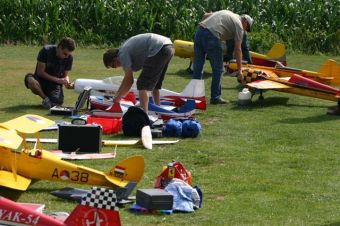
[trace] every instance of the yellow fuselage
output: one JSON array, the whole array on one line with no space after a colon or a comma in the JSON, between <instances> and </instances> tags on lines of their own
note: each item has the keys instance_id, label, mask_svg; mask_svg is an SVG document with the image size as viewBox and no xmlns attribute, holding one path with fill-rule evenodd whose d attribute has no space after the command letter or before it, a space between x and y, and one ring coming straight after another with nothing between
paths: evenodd
<instances>
[{"instance_id":1,"label":"yellow fuselage","mask_svg":"<svg viewBox=\"0 0 340 226\"><path fill-rule=\"evenodd\" d=\"M1 153L0 166L2 170L12 171L12 162L15 162L17 174L27 178L41 180L61 181L82 184L86 184L102 186L107 186L111 187L113 186L105 177L105 173L83 166L79 166L75 164L64 161L55 155L46 151L32 150L25 150L19 153L8 150L6 150Z\"/></svg>"}]
</instances>

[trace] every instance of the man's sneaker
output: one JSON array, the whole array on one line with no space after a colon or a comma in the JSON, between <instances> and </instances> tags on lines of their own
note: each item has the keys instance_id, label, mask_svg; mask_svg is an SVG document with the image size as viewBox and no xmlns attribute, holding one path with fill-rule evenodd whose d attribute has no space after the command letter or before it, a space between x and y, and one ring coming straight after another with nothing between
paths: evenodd
<instances>
[{"instance_id":1,"label":"man's sneaker","mask_svg":"<svg viewBox=\"0 0 340 226\"><path fill-rule=\"evenodd\" d=\"M226 104L230 102L221 98L220 98L216 100L212 100L211 99L210 104L218 105L216 104Z\"/></svg>"},{"instance_id":2,"label":"man's sneaker","mask_svg":"<svg viewBox=\"0 0 340 226\"><path fill-rule=\"evenodd\" d=\"M49 98L47 96L42 102L42 106L47 109L50 109L52 106L52 104Z\"/></svg>"}]
</instances>

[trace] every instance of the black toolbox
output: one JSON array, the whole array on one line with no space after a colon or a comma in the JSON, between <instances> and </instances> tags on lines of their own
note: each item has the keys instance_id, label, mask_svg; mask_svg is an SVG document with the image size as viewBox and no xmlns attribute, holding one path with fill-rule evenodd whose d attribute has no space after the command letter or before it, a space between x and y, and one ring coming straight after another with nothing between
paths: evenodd
<instances>
[{"instance_id":1,"label":"black toolbox","mask_svg":"<svg viewBox=\"0 0 340 226\"><path fill-rule=\"evenodd\" d=\"M147 209L160 210L171 210L173 206L173 195L168 192L163 190L164 189L138 189L136 195L136 203L140 206Z\"/></svg>"},{"instance_id":2,"label":"black toolbox","mask_svg":"<svg viewBox=\"0 0 340 226\"><path fill-rule=\"evenodd\" d=\"M102 130L101 126L97 125L90 124L86 125L76 125L70 124L72 125L59 125L58 132L58 149L63 151L67 153L71 152L86 153L98 153L101 151L102 143Z\"/></svg>"}]
</instances>

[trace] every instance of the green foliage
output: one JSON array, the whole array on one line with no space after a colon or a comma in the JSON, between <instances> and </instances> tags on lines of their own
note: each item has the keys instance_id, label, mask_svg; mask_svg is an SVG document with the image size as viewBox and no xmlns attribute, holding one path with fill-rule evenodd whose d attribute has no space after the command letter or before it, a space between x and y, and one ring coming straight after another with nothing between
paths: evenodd
<instances>
[{"instance_id":1,"label":"green foliage","mask_svg":"<svg viewBox=\"0 0 340 226\"><path fill-rule=\"evenodd\" d=\"M192 40L197 26L205 12L229 9L239 14L248 13L255 19L253 30L258 33L254 39L257 43L252 45L252 50L258 51L267 47L266 38L269 34L271 38L278 37L273 42L282 41L291 49L307 53L326 52L339 55L340 11L340 0L250 0L238 1L214 0L102 0L85 1L81 0L71 0L67 1L57 0L2 0L0 4L0 43L18 43L36 44L57 42L62 36L72 36L80 45L117 45L129 37L140 33L153 32L168 36L174 39ZM263 41L258 40L263 37Z\"/></svg>"}]
</instances>

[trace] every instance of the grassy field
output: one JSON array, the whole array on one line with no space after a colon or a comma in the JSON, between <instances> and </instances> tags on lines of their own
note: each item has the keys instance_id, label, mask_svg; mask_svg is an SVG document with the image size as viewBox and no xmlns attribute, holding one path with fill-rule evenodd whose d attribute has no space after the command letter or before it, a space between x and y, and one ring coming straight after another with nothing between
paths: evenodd
<instances>
[{"instance_id":1,"label":"grassy field","mask_svg":"<svg viewBox=\"0 0 340 226\"><path fill-rule=\"evenodd\" d=\"M151 188L163 165L173 160L181 161L193 174L193 183L200 186L204 193L203 208L193 213L187 214L177 213L169 216L161 215L140 215L129 212L129 206L120 209L120 213L122 225L275 225L340 225L340 117L326 115L327 107L336 105L331 102L271 91L264 93L265 100L259 104L255 95L252 105L241 107L237 105L237 96L240 89L235 78L224 76L222 86L223 98L230 100L231 104L219 106L208 105L207 111L200 111L197 117L203 128L202 134L196 139L181 139L177 145L159 146L150 151L139 147L128 148L118 147L116 160L77 161L76 163L107 171L119 161L129 156L137 154L144 156L146 163L145 174L137 188ZM34 71L36 57L39 47L13 46L1 46L0 51L1 96L0 109L0 122L28 113L38 114L54 120L67 119L48 115L48 112L40 107L41 100L24 88L23 80L25 73ZM63 200L51 196L48 192L71 185L39 181L32 185L28 191L23 193L11 190L0 188L0 194L22 202L46 203L46 212L57 211L71 211L76 203ZM77 49L74 55L74 66L70 75L72 79L79 78L91 78L100 79L114 75L122 75L122 70L109 70L104 67L102 61L103 49ZM189 61L174 57L170 64L164 84L165 88L180 92L192 77L186 71ZM332 58L340 62L340 57L296 55L289 55L288 62L290 66L316 71L326 59ZM209 100L210 94L211 69L208 63L205 70L206 94ZM66 105L73 106L78 94L70 90L66 90ZM56 132L43 132L41 137L57 137ZM123 139L121 135L111 135L104 139ZM112 148L105 147L102 152L111 152ZM57 148L52 145L45 145L46 149Z\"/></svg>"}]
</instances>

